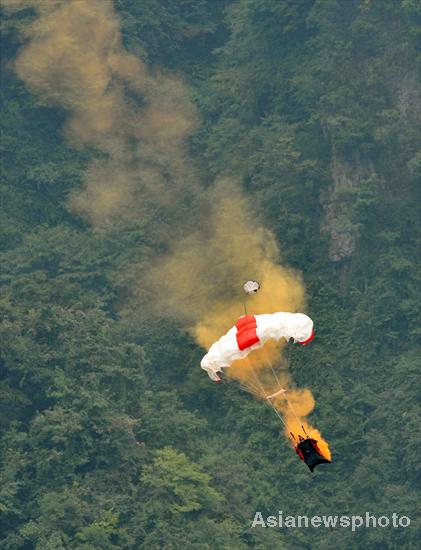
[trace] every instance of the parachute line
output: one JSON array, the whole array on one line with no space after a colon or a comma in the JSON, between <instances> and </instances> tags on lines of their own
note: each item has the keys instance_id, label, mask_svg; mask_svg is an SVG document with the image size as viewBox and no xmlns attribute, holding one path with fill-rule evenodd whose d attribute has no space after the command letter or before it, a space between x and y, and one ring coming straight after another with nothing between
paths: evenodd
<instances>
[{"instance_id":1,"label":"parachute line","mask_svg":"<svg viewBox=\"0 0 421 550\"><path fill-rule=\"evenodd\" d=\"M272 365L271 364L271 369L277 383L280 389L281 387L282 389L282 387L278 378L274 369Z\"/></svg>"},{"instance_id":2,"label":"parachute line","mask_svg":"<svg viewBox=\"0 0 421 550\"><path fill-rule=\"evenodd\" d=\"M251 371L254 377L258 387L260 388L262 396L266 398L266 393L263 387L263 386L259 380L254 370L255 369L251 369Z\"/></svg>"},{"instance_id":3,"label":"parachute line","mask_svg":"<svg viewBox=\"0 0 421 550\"><path fill-rule=\"evenodd\" d=\"M255 386L256 385L250 384L246 385L246 384L240 382L239 384L239 388L242 390L254 395L258 397L261 397L259 389Z\"/></svg>"},{"instance_id":4,"label":"parachute line","mask_svg":"<svg viewBox=\"0 0 421 550\"><path fill-rule=\"evenodd\" d=\"M263 396L266 398L265 401L273 410L281 422L285 427L286 428L287 427L285 422L281 415L277 409L271 401L269 400L267 395L254 370L255 369L251 369L251 371L258 385L261 389Z\"/></svg>"},{"instance_id":5,"label":"parachute line","mask_svg":"<svg viewBox=\"0 0 421 550\"><path fill-rule=\"evenodd\" d=\"M291 410L298 423L301 423L302 421L297 415L289 400L286 398L287 403Z\"/></svg>"},{"instance_id":6,"label":"parachute line","mask_svg":"<svg viewBox=\"0 0 421 550\"><path fill-rule=\"evenodd\" d=\"M285 399L292 412L298 423L301 423L301 421L297 415L295 411L287 397L285 395ZM271 365L271 369L274 376L277 382L279 387L281 388L281 385L277 375L275 371ZM282 392L282 388L281 390L270 396L268 396L268 399L277 395ZM285 393L287 392L284 389Z\"/></svg>"},{"instance_id":7,"label":"parachute line","mask_svg":"<svg viewBox=\"0 0 421 550\"><path fill-rule=\"evenodd\" d=\"M281 422L284 426L285 428L287 427L285 422L282 416L273 404L272 402L267 400L266 403L268 403L274 411L275 413L278 417Z\"/></svg>"}]
</instances>

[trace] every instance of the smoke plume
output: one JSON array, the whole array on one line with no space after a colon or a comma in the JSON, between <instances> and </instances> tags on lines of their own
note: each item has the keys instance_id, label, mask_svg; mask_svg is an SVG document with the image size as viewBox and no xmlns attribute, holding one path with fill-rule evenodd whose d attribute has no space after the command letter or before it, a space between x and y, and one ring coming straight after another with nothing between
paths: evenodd
<instances>
[{"instance_id":1,"label":"smoke plume","mask_svg":"<svg viewBox=\"0 0 421 550\"><path fill-rule=\"evenodd\" d=\"M173 316L191 331L199 344L206 348L230 327L243 312L241 287L245 280L252 278L260 281L262 288L250 305L255 313L302 310L305 305L302 281L296 273L282 266L274 237L259 221L252 199L244 195L237 181L220 179L208 191L201 183L188 152L187 141L200 121L182 78L152 69L124 48L118 18L111 0L2 0L3 8L9 12L31 7L37 16L24 30L25 42L15 61L16 72L42 104L63 108L67 114L63 134L71 145L78 148L90 147L94 157L86 171L83 184L69 199L69 208L90 222L94 230L104 230L115 225L141 221L153 234L157 249L166 251L155 255L146 267L141 265L142 281L133 289L140 304L146 300L156 315ZM304 420L315 406L311 391L295 389L287 369L280 356L281 345L269 345L232 368L229 373L260 398L275 392L280 385L288 390L288 401L281 395L272 402L282 414L286 424L285 434L300 433L302 424L318 441L327 454L327 444L322 443L320 434ZM274 367L282 364L276 378L268 376Z\"/></svg>"}]
</instances>

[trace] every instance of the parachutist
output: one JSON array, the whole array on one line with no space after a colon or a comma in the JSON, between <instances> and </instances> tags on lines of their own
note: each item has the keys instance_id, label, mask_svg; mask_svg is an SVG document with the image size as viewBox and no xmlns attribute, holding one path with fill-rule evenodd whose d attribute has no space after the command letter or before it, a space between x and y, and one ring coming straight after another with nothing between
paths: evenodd
<instances>
[{"instance_id":1,"label":"parachutist","mask_svg":"<svg viewBox=\"0 0 421 550\"><path fill-rule=\"evenodd\" d=\"M315 467L320 464L325 463L330 463L331 461L324 457L317 444L317 440L310 437L305 438L299 435L299 442L295 449L296 452L300 458L300 459L304 461L309 468L312 473Z\"/></svg>"}]
</instances>

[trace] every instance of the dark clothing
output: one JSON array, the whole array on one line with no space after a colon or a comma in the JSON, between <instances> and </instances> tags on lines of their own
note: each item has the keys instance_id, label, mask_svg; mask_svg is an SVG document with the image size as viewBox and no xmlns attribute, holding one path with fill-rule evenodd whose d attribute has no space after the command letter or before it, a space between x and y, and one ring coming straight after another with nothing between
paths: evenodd
<instances>
[{"instance_id":1,"label":"dark clothing","mask_svg":"<svg viewBox=\"0 0 421 550\"><path fill-rule=\"evenodd\" d=\"M295 450L301 459L306 463L312 473L314 469L318 464L326 463L330 463L331 461L327 459L321 454L320 450L317 445L317 441L310 438L308 438L301 441L297 446Z\"/></svg>"}]
</instances>

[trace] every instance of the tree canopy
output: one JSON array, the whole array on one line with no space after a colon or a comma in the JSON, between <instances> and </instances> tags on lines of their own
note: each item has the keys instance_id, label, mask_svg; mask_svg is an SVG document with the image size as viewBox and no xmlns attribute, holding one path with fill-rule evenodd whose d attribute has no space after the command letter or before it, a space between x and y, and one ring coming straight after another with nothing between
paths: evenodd
<instances>
[{"instance_id":1,"label":"tree canopy","mask_svg":"<svg viewBox=\"0 0 421 550\"><path fill-rule=\"evenodd\" d=\"M318 399L314 418L332 446L333 463L311 476L281 436L277 420L264 405L228 384L214 387L198 367L203 353L183 324L145 309L138 316L134 285L162 245L156 233L161 214L134 218L107 231L97 230L68 207L71 194L81 186L88 164L102 154L93 147L77 147L63 137L66 109L42 103L12 68L25 39L20 31L36 16L30 9L11 13L2 8L1 174L0 385L0 546L6 550L223 549L363 548L370 549L416 548L419 537L415 520L419 474L419 392L417 388L419 299L419 179L421 170L419 78L420 4L415 0L147 0L114 0L125 48L154 71L181 75L197 109L199 122L188 139L188 155L204 188L224 177L238 177L265 225L273 231L285 263L303 273L310 315L315 321L317 338L310 349L287 354L297 386L310 386ZM355 514L406 515L413 521L406 529L251 529L255 511L276 515L279 510L291 515ZM188 202L171 215L182 225L192 207Z\"/></svg>"}]
</instances>

